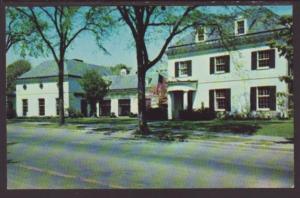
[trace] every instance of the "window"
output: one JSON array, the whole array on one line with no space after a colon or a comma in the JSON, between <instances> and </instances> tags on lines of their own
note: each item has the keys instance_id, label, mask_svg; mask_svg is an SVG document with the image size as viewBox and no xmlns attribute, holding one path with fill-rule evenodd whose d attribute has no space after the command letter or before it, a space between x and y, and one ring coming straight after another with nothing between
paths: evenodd
<instances>
[{"instance_id":1,"label":"window","mask_svg":"<svg viewBox=\"0 0 300 198\"><path fill-rule=\"evenodd\" d=\"M191 70L192 68L191 61L184 61L180 62L175 62L175 77L184 77L191 76Z\"/></svg>"},{"instance_id":2,"label":"window","mask_svg":"<svg viewBox=\"0 0 300 198\"><path fill-rule=\"evenodd\" d=\"M45 99L40 99L38 100L39 102L39 114L40 116L44 116L45 114Z\"/></svg>"},{"instance_id":3,"label":"window","mask_svg":"<svg viewBox=\"0 0 300 198\"><path fill-rule=\"evenodd\" d=\"M128 116L130 112L130 99L119 99L118 104L119 102L119 116Z\"/></svg>"},{"instance_id":4,"label":"window","mask_svg":"<svg viewBox=\"0 0 300 198\"><path fill-rule=\"evenodd\" d=\"M261 87L257 89L257 102L258 106L257 109L265 109L269 110L270 108L270 89L267 87Z\"/></svg>"},{"instance_id":5,"label":"window","mask_svg":"<svg viewBox=\"0 0 300 198\"><path fill-rule=\"evenodd\" d=\"M178 75L183 76L187 76L188 74L188 64L186 62L182 62L180 65L179 70L180 74Z\"/></svg>"},{"instance_id":6,"label":"window","mask_svg":"<svg viewBox=\"0 0 300 198\"><path fill-rule=\"evenodd\" d=\"M43 83L40 83L39 85L40 89L43 89Z\"/></svg>"},{"instance_id":7,"label":"window","mask_svg":"<svg viewBox=\"0 0 300 198\"><path fill-rule=\"evenodd\" d=\"M220 111L231 111L231 100L230 89L218 89L214 90L209 90L209 105L211 110Z\"/></svg>"},{"instance_id":8,"label":"window","mask_svg":"<svg viewBox=\"0 0 300 198\"><path fill-rule=\"evenodd\" d=\"M111 100L103 100L101 104L100 105L100 115L105 116L109 116L111 112Z\"/></svg>"},{"instance_id":9,"label":"window","mask_svg":"<svg viewBox=\"0 0 300 198\"><path fill-rule=\"evenodd\" d=\"M236 21L235 25L235 29L236 35L241 35L246 33L246 27L245 23L246 24L245 20L239 20L237 21Z\"/></svg>"},{"instance_id":10,"label":"window","mask_svg":"<svg viewBox=\"0 0 300 198\"><path fill-rule=\"evenodd\" d=\"M24 83L23 88L25 91L27 88L27 87Z\"/></svg>"},{"instance_id":11,"label":"window","mask_svg":"<svg viewBox=\"0 0 300 198\"><path fill-rule=\"evenodd\" d=\"M270 63L270 55L269 51L259 51L258 54L258 60L257 58L258 63L257 64L259 68L262 68L269 67Z\"/></svg>"},{"instance_id":12,"label":"window","mask_svg":"<svg viewBox=\"0 0 300 198\"><path fill-rule=\"evenodd\" d=\"M251 105L250 103L251 109L252 111L259 110L276 110L276 87L274 86L266 86L262 87L251 87L250 91L250 99Z\"/></svg>"},{"instance_id":13,"label":"window","mask_svg":"<svg viewBox=\"0 0 300 198\"><path fill-rule=\"evenodd\" d=\"M226 106L226 95L225 90L216 90L215 92L216 96L215 98L216 110L225 110Z\"/></svg>"},{"instance_id":14,"label":"window","mask_svg":"<svg viewBox=\"0 0 300 198\"><path fill-rule=\"evenodd\" d=\"M59 98L56 98L56 115L59 115Z\"/></svg>"},{"instance_id":15,"label":"window","mask_svg":"<svg viewBox=\"0 0 300 198\"><path fill-rule=\"evenodd\" d=\"M198 27L196 37L196 41L199 42L200 41L204 41L205 39L205 28L203 27Z\"/></svg>"},{"instance_id":16,"label":"window","mask_svg":"<svg viewBox=\"0 0 300 198\"><path fill-rule=\"evenodd\" d=\"M226 56L211 57L210 60L210 74L219 73L226 73L230 72L230 56L228 55L224 55Z\"/></svg>"},{"instance_id":17,"label":"window","mask_svg":"<svg viewBox=\"0 0 300 198\"><path fill-rule=\"evenodd\" d=\"M275 50L273 49L269 49L271 50L264 50L253 52L252 53L252 70L261 69L271 68L275 68Z\"/></svg>"},{"instance_id":18,"label":"window","mask_svg":"<svg viewBox=\"0 0 300 198\"><path fill-rule=\"evenodd\" d=\"M28 100L26 99L22 99L22 115L25 116L27 115L28 109Z\"/></svg>"},{"instance_id":19,"label":"window","mask_svg":"<svg viewBox=\"0 0 300 198\"><path fill-rule=\"evenodd\" d=\"M216 57L215 59L216 73L222 72L221 73L225 72L226 65L225 58L223 57Z\"/></svg>"}]
</instances>

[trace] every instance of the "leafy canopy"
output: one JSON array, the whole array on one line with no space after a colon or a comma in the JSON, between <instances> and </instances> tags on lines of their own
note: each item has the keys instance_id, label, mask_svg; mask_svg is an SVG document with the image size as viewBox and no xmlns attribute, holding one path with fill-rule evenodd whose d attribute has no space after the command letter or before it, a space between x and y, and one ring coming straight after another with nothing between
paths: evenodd
<instances>
[{"instance_id":1,"label":"leafy canopy","mask_svg":"<svg viewBox=\"0 0 300 198\"><path fill-rule=\"evenodd\" d=\"M92 70L87 70L83 75L81 81L80 79L80 84L85 93L85 96L88 101L101 101L108 92L109 91L109 87L111 83L104 80L98 72L97 70L91 69Z\"/></svg>"},{"instance_id":2,"label":"leafy canopy","mask_svg":"<svg viewBox=\"0 0 300 198\"><path fill-rule=\"evenodd\" d=\"M16 89L16 82L17 78L23 74L31 69L31 63L25 60L19 60L12 63L13 64L8 65L6 73L7 86L6 87L7 94L12 94Z\"/></svg>"}]
</instances>

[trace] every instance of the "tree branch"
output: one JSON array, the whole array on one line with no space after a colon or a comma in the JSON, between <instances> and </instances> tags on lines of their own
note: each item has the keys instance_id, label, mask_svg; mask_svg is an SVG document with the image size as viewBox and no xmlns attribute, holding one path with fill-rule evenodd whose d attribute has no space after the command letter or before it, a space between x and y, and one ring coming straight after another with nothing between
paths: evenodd
<instances>
[{"instance_id":1,"label":"tree branch","mask_svg":"<svg viewBox=\"0 0 300 198\"><path fill-rule=\"evenodd\" d=\"M198 6L191 6L193 7L188 7L185 11L180 19L176 21L172 31L171 32L165 42L159 53L156 58L149 62L148 67L147 66L146 71L158 62L162 57L169 44L175 35L176 35L180 33L189 27L193 26L192 25L188 26L185 27L187 28L184 28L178 31L178 29L181 24L191 11L195 9Z\"/></svg>"},{"instance_id":2,"label":"tree branch","mask_svg":"<svg viewBox=\"0 0 300 198\"><path fill-rule=\"evenodd\" d=\"M128 10L124 7L126 6L117 6L118 9L121 15L130 28L132 32L134 38L138 37L137 36L137 33L132 21L131 20L129 16Z\"/></svg>"}]
</instances>

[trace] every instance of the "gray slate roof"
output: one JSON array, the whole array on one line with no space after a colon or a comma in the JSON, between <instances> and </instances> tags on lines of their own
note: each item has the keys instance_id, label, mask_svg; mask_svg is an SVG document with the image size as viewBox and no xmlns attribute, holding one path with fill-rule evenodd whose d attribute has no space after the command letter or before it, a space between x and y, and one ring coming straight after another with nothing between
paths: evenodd
<instances>
[{"instance_id":1,"label":"gray slate roof","mask_svg":"<svg viewBox=\"0 0 300 198\"><path fill-rule=\"evenodd\" d=\"M65 63L64 67L64 71L65 75L81 76L83 73L89 69L94 69L98 70L100 74L104 76L112 74L110 68L102 66L99 66L78 61L74 60L66 60ZM28 78L44 77L49 76L57 76L58 74L58 69L57 65L55 61L46 61L33 68L29 71L20 76L19 79Z\"/></svg>"},{"instance_id":2,"label":"gray slate roof","mask_svg":"<svg viewBox=\"0 0 300 198\"><path fill-rule=\"evenodd\" d=\"M93 69L98 70L101 75L107 80L111 81L111 85L110 90L130 89L136 89L138 84L138 79L136 74L132 74L121 76L123 75L112 75L111 68L103 66L99 66L78 61L74 60L65 60L65 75L70 75L74 76L81 77L86 70ZM55 77L58 76L58 69L57 64L53 61L46 61L33 68L29 71L25 73L18 78L20 80L24 79L37 78L41 78L53 76ZM156 84L158 79L158 75L154 76L151 75L150 77L147 77L152 79L150 83L146 87L152 86Z\"/></svg>"},{"instance_id":3,"label":"gray slate roof","mask_svg":"<svg viewBox=\"0 0 300 198\"><path fill-rule=\"evenodd\" d=\"M226 32L230 35L234 35L234 21L239 17L247 20L248 26L248 34L269 31L282 28L284 27L278 24L278 22L280 17L274 13L270 10L264 7L254 7L246 10L238 12L233 15L228 15L225 17L220 17L220 15L212 15L210 20L222 26ZM171 45L173 46L189 44L195 43L196 30L192 32L192 33L184 37L175 44ZM215 27L206 26L207 30L207 41L212 40L219 39L220 37Z\"/></svg>"}]
</instances>

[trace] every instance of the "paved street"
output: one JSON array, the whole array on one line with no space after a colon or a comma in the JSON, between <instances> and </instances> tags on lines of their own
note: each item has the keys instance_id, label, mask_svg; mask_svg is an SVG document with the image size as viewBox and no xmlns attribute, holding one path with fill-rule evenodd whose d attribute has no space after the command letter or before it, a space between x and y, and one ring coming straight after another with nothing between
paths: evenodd
<instances>
[{"instance_id":1,"label":"paved street","mask_svg":"<svg viewBox=\"0 0 300 198\"><path fill-rule=\"evenodd\" d=\"M246 188L250 187L261 188L293 187L294 181L294 169L293 152L287 150L258 148L229 144L223 144L200 141L176 142L163 142L140 139L131 139L128 132L121 132L111 135L106 135L102 132L94 133L84 130L78 130L35 128L22 127L12 123L8 128L8 176L7 181L8 189L59 189L82 188Z\"/></svg>"}]
</instances>

